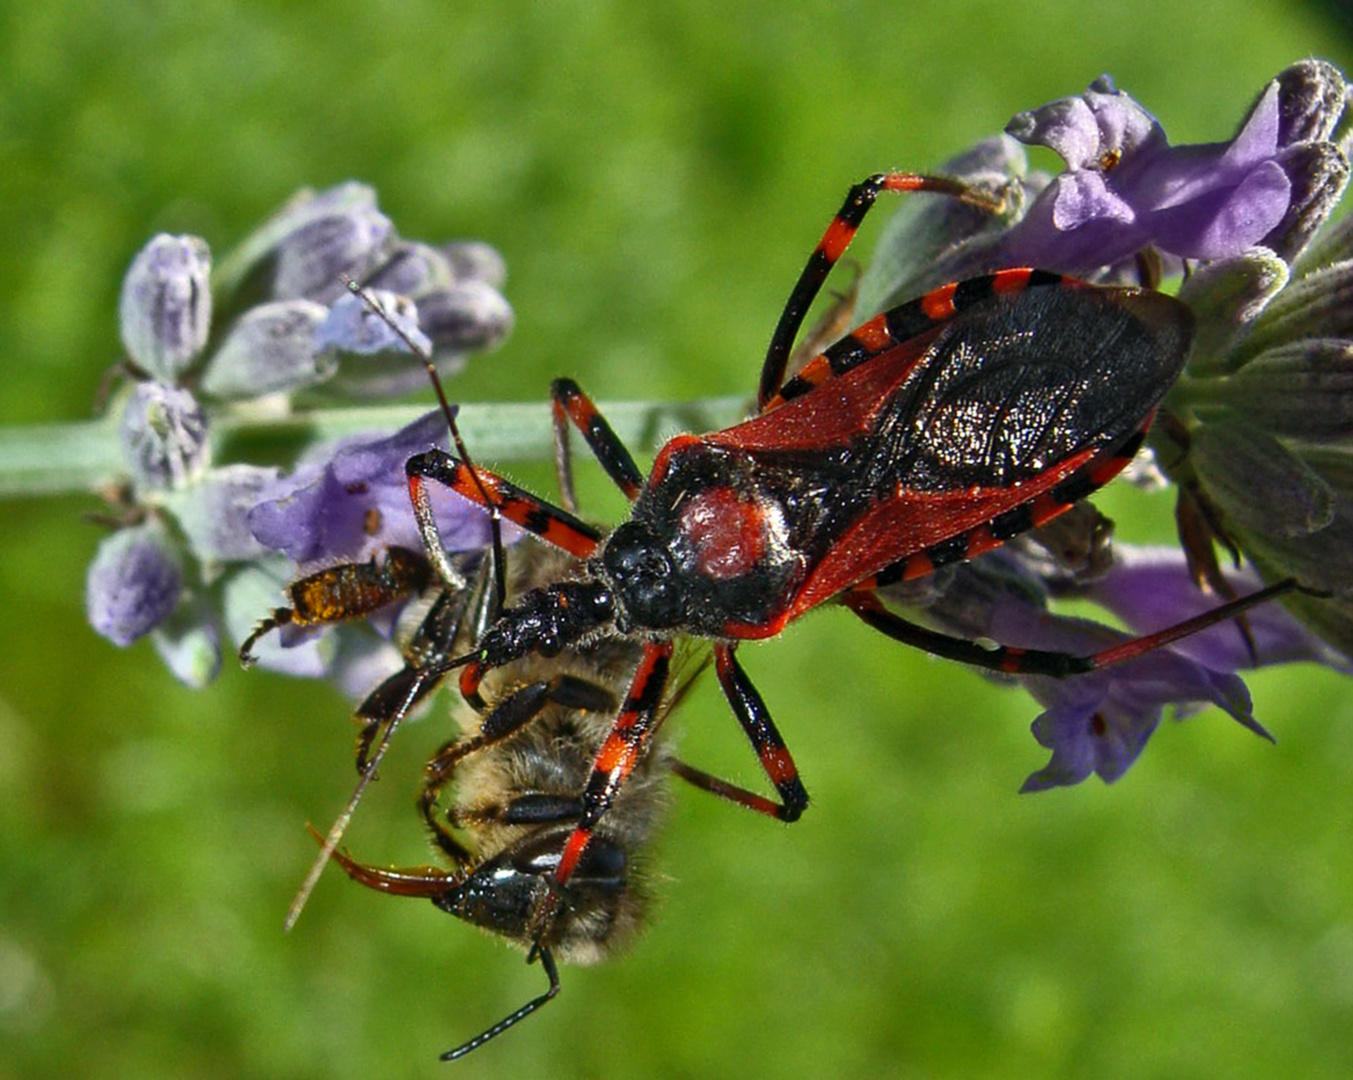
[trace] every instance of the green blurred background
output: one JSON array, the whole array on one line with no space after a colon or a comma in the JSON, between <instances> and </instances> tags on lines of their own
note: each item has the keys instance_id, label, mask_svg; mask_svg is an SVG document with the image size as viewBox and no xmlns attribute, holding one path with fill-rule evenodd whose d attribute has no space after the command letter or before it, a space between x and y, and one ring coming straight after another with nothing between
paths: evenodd
<instances>
[{"instance_id":1,"label":"green blurred background","mask_svg":"<svg viewBox=\"0 0 1353 1080\"><path fill-rule=\"evenodd\" d=\"M1348 1077L1353 1062L1353 692L1331 673L1301 669L1255 677L1256 713L1280 738L1272 748L1212 711L1162 730L1123 782L1020 798L1018 784L1047 758L1027 732L1037 708L1027 697L879 639L842 612L816 614L778 641L743 650L799 760L816 803L800 825L781 827L683 790L656 854L668 879L653 927L630 955L601 969L565 971L562 997L520 1029L454 1067L434 1057L542 989L540 970L422 902L378 897L330 871L291 935L281 917L315 850L302 824L329 821L353 783L347 706L329 689L230 667L208 693L175 685L145 645L118 652L83 624L83 575L100 534L80 519L92 498L10 502L0 534L0 1077L188 1077L525 1076ZM1184 142L1225 138L1262 84L1290 61L1313 54L1350 66L1350 41L1322 11L1281 0L994 5L941 3L667 4L410 2L105 4L47 0L8 5L0 34L0 315L6 359L0 423L81 419L118 348L114 307L124 265L155 230L199 232L221 252L300 186L367 179L405 236L486 238L506 255L519 328L500 354L476 361L457 388L465 399L539 399L552 375L572 373L604 400L748 392L786 291L849 183L883 167L925 168L1002 126L1013 112L1074 92L1108 70ZM368 861L409 864L430 858L411 804L418 763L447 733L440 713L405 732L350 833L350 850ZM759 773L711 682L678 716L687 758L751 785ZM1107 504L1129 539L1166 536L1166 505L1112 492ZM583 495L600 516L620 509L592 471ZM548 485L545 469L513 475Z\"/></svg>"}]
</instances>

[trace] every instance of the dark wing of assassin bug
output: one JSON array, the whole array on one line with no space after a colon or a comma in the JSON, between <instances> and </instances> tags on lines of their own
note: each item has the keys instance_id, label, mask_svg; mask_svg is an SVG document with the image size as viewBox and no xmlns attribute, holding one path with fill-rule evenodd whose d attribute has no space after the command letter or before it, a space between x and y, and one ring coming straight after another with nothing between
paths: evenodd
<instances>
[{"instance_id":1,"label":"dark wing of assassin bug","mask_svg":"<svg viewBox=\"0 0 1353 1080\"><path fill-rule=\"evenodd\" d=\"M455 868L451 872L432 867L385 869L361 864L338 850L331 855L355 881L382 892L430 899L437 907L518 946L540 960L549 980L547 990L475 1037L442 1055L444 1061L459 1058L511 1027L556 996L560 985L556 962L594 964L628 945L645 923L653 895L645 869L647 850L665 811L671 774L730 800L762 810L766 801L676 760L663 739L651 740L566 885L557 888L553 879L566 841L584 813L583 789L643 650L634 640L612 634L548 657L533 653L488 672L480 692L488 701L483 712L463 708L458 718L463 734L442 747L427 764L419 806L434 843ZM557 550L537 545L511 551L507 595L515 597L542 583L565 581L583 572L581 563ZM668 692L654 719L658 727L704 667L695 665ZM532 918L543 898L558 888L558 912L545 933L539 933Z\"/></svg>"},{"instance_id":2,"label":"dark wing of assassin bug","mask_svg":"<svg viewBox=\"0 0 1353 1080\"><path fill-rule=\"evenodd\" d=\"M1116 475L1137 452L1160 399L1182 370L1192 337L1192 314L1174 298L1143 289L1096 287L1049 272L1013 268L944 287L872 318L786 379L786 365L807 309L878 195L886 191L934 191L980 203L988 198L953 181L910 174L879 174L854 186L792 290L763 364L756 417L720 432L675 437L660 450L647 480L587 397L569 380L551 388L558 431L576 426L610 477L633 502L630 518L605 537L575 517L439 450L416 456L407 463L411 494L428 548L438 546L425 484L449 486L587 562L586 575L529 592L509 608L461 661L461 693L473 704L489 671L525 655L554 653L605 634L643 641L640 663L587 783L584 811L557 864L553 881L564 887L584 857L593 833L622 790L657 722L677 635L710 638L720 685L779 796L775 816L792 822L808 804L793 761L735 652L740 640L770 637L819 604L839 600L883 633L938 654L993 669L1066 677L1134 658L1294 586L1287 581L1188 622L1089 656L982 646L912 625L884 607L874 590L992 549L1062 513ZM558 903L551 893L534 918L543 939Z\"/></svg>"}]
</instances>

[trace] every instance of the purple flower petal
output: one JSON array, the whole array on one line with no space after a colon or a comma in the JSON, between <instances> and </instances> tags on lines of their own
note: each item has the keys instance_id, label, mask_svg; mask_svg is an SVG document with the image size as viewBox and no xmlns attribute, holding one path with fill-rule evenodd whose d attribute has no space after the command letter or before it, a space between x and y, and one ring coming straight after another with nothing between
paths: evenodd
<instances>
[{"instance_id":1,"label":"purple flower petal","mask_svg":"<svg viewBox=\"0 0 1353 1080\"><path fill-rule=\"evenodd\" d=\"M434 411L390 437L352 441L339 448L326 465L303 467L296 474L277 483L275 493L263 499L248 515L249 527L261 543L289 555L303 573L336 562L363 561L393 545L420 551L422 542L409 500L405 463L413 455L448 443L444 416ZM427 486L444 545L450 550L468 550L488 545L490 539L489 516L480 506L433 483ZM504 529L505 537L520 535L518 530Z\"/></svg>"},{"instance_id":2,"label":"purple flower petal","mask_svg":"<svg viewBox=\"0 0 1353 1080\"><path fill-rule=\"evenodd\" d=\"M1249 694L1240 678L1226 670L1214 670L1167 646L1097 672L1065 678L1025 675L1018 679L1046 710L1032 729L1041 744L1055 752L1048 767L1030 777L1023 790L1029 791L1078 782L1095 772L1108 782L1118 777L1133 763L1169 706L1181 717L1208 703L1218 705L1242 725L1266 738L1271 736L1252 718ZM926 610L945 631L968 637L983 637L1014 647L1088 656L1130 640L1130 635L1093 621L1052 615L1044 607L1039 583L1016 553L1002 549L955 569L947 592Z\"/></svg>"},{"instance_id":3,"label":"purple flower petal","mask_svg":"<svg viewBox=\"0 0 1353 1080\"><path fill-rule=\"evenodd\" d=\"M1036 699L1049 708L1032 726L1038 742L1053 751L1053 757L1046 768L1030 776L1021 791L1033 791L1080 782L1093 772L1106 782L1117 780L1136 759L1158 725L1166 706L1173 706L1180 717L1194 711L1199 704L1216 703L1242 725L1272 741L1268 732L1252 718L1250 694L1237 676L1213 671L1164 647L1111 669L1061 680L1030 676L1021 679Z\"/></svg>"},{"instance_id":4,"label":"purple flower petal","mask_svg":"<svg viewBox=\"0 0 1353 1080\"><path fill-rule=\"evenodd\" d=\"M1149 154L1167 145L1164 133L1155 119L1125 92L1114 90L1107 77L1101 77L1081 97L1062 99L1035 110L1017 115L1006 128L1007 133L1029 145L1041 145L1056 151L1072 170L1109 169L1127 154Z\"/></svg>"},{"instance_id":5,"label":"purple flower petal","mask_svg":"<svg viewBox=\"0 0 1353 1080\"><path fill-rule=\"evenodd\" d=\"M1028 777L1020 789L1022 794L1078 784L1094 772L1107 784L1117 780L1137 758L1160 721L1160 710L1108 716L1094 705L1087 703L1078 705L1068 704L1044 712L1033 723L1032 730L1039 744L1054 751L1048 765Z\"/></svg>"},{"instance_id":6,"label":"purple flower petal","mask_svg":"<svg viewBox=\"0 0 1353 1080\"><path fill-rule=\"evenodd\" d=\"M1099 82L1080 98L1062 100L1016 118L1007 131L1027 143L1049 146L1062 154L1069 168L1040 194L1023 220L1013 227L1000 246L1000 262L1037 265L1082 274L1120 262L1150 244L1169 254L1186 258L1220 258L1234 255L1259 242L1285 218L1292 198L1292 182L1277 159L1280 122L1277 81L1269 86L1235 139L1224 143L1170 148L1159 125L1126 94L1109 90Z\"/></svg>"}]
</instances>

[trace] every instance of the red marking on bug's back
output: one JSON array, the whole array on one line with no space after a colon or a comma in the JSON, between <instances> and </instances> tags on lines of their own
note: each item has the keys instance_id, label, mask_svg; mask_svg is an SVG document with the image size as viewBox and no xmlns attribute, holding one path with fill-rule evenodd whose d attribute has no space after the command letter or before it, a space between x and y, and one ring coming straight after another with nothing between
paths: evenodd
<instances>
[{"instance_id":1,"label":"red marking on bug's back","mask_svg":"<svg viewBox=\"0 0 1353 1080\"><path fill-rule=\"evenodd\" d=\"M994 294L1007 294L1025 291L1029 286L1029 282L1033 272L1031 268L1010 268L1004 270L1000 270L991 275L991 289Z\"/></svg>"},{"instance_id":2,"label":"red marking on bug's back","mask_svg":"<svg viewBox=\"0 0 1353 1080\"><path fill-rule=\"evenodd\" d=\"M886 314L880 314L857 327L852 331L850 336L865 348L871 351L876 351L886 348L893 341L888 325Z\"/></svg>"},{"instance_id":3,"label":"red marking on bug's back","mask_svg":"<svg viewBox=\"0 0 1353 1080\"><path fill-rule=\"evenodd\" d=\"M703 575L714 580L726 580L743 576L752 570L765 554L767 541L765 514L759 502L745 498L727 486L710 488L692 495L683 505L680 512L679 528L695 547L698 568Z\"/></svg>"}]
</instances>

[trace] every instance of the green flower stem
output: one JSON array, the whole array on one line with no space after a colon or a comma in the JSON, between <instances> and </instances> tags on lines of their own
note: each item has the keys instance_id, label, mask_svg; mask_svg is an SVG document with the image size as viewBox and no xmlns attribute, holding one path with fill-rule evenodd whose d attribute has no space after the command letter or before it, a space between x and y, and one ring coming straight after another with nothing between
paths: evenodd
<instances>
[{"instance_id":1,"label":"green flower stem","mask_svg":"<svg viewBox=\"0 0 1353 1080\"><path fill-rule=\"evenodd\" d=\"M116 422L107 417L95 421L0 428L0 496L55 495L94 490L116 482L122 474L121 457Z\"/></svg>"},{"instance_id":2,"label":"green flower stem","mask_svg":"<svg viewBox=\"0 0 1353 1080\"><path fill-rule=\"evenodd\" d=\"M116 419L103 418L86 422L0 428L0 496L53 495L93 491L125 480ZM278 415L240 410L210 416L214 461L290 462L301 449L319 442L360 434L391 433L426 414L427 405L316 409ZM456 422L475 458L485 463L550 459L553 454L552 415L548 403L480 403L461 406ZM750 402L741 396L682 402L605 402L600 407L621 440L636 450L651 451L677 431L708 431L728 426L747 414Z\"/></svg>"}]
</instances>

